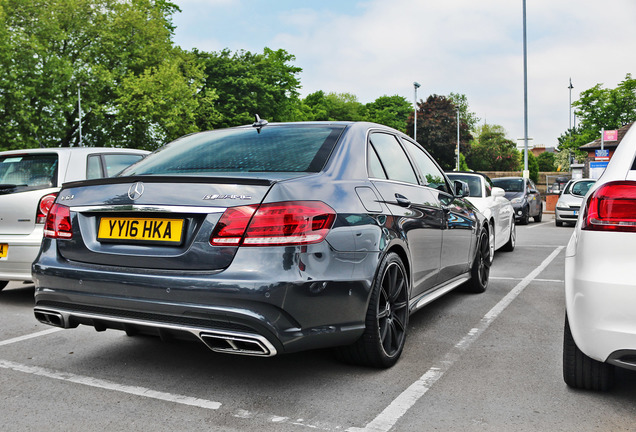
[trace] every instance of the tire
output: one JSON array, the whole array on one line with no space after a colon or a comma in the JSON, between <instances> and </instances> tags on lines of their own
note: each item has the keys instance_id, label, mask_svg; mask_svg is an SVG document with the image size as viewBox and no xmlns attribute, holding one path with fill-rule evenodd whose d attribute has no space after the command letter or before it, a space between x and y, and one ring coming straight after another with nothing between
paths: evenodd
<instances>
[{"instance_id":1,"label":"tire","mask_svg":"<svg viewBox=\"0 0 636 432\"><path fill-rule=\"evenodd\" d=\"M573 339L570 329L568 319L566 313L564 329L563 350L563 377L566 384L571 387L575 388L598 391L607 391L614 385L614 366L606 363L600 362L589 357L580 350Z\"/></svg>"},{"instance_id":2,"label":"tire","mask_svg":"<svg viewBox=\"0 0 636 432\"><path fill-rule=\"evenodd\" d=\"M516 226L514 216L511 221L511 223L510 236L508 241L502 248L502 250L506 252L510 252L514 251L516 244Z\"/></svg>"},{"instance_id":3,"label":"tire","mask_svg":"<svg viewBox=\"0 0 636 432\"><path fill-rule=\"evenodd\" d=\"M340 359L349 363L380 368L387 368L393 366L399 358L404 348L409 315L409 295L410 289L406 271L401 259L396 253L390 252L382 260L372 287L372 291L365 319L365 329L363 334L357 342L352 345L338 348L337 354Z\"/></svg>"},{"instance_id":4,"label":"tire","mask_svg":"<svg viewBox=\"0 0 636 432\"><path fill-rule=\"evenodd\" d=\"M522 212L522 216L520 220L520 225L527 225L529 222L529 208L525 208Z\"/></svg>"},{"instance_id":5,"label":"tire","mask_svg":"<svg viewBox=\"0 0 636 432\"><path fill-rule=\"evenodd\" d=\"M490 248L489 244L489 236L486 229L482 229L480 233L476 254L471 270L471 279L465 283L465 291L473 293L482 293L486 291L489 281L490 263L491 263L489 255Z\"/></svg>"},{"instance_id":6,"label":"tire","mask_svg":"<svg viewBox=\"0 0 636 432\"><path fill-rule=\"evenodd\" d=\"M0 281L0 292L3 289L8 285L9 281Z\"/></svg>"},{"instance_id":7,"label":"tire","mask_svg":"<svg viewBox=\"0 0 636 432\"><path fill-rule=\"evenodd\" d=\"M541 207L539 213L537 216L534 216L534 221L537 222L541 222L542 220L542 215L543 211Z\"/></svg>"}]
</instances>

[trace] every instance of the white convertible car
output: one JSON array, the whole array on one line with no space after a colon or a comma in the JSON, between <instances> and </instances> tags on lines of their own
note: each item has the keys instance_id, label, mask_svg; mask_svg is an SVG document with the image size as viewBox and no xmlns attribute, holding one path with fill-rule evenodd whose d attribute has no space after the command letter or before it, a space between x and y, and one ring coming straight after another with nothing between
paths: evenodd
<instances>
[{"instance_id":1,"label":"white convertible car","mask_svg":"<svg viewBox=\"0 0 636 432\"><path fill-rule=\"evenodd\" d=\"M473 172L450 172L446 175L452 180L460 180L468 184L470 191L470 196L466 198L488 219L490 226L490 236L491 260L494 256L494 251L500 249L504 251L514 251L516 240L516 231L514 210L509 200L504 197L505 193L503 189L494 186L490 178L484 174Z\"/></svg>"}]
</instances>

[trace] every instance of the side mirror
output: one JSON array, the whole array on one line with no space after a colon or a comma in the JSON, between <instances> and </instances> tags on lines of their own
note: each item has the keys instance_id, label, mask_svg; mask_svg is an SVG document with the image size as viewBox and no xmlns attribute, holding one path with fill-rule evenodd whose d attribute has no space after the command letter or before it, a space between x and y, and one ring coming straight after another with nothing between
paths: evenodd
<instances>
[{"instance_id":1,"label":"side mirror","mask_svg":"<svg viewBox=\"0 0 636 432\"><path fill-rule=\"evenodd\" d=\"M470 190L468 185L466 182L458 180L454 180L453 185L456 199L457 198L461 198L465 197L470 196Z\"/></svg>"},{"instance_id":2,"label":"side mirror","mask_svg":"<svg viewBox=\"0 0 636 432\"><path fill-rule=\"evenodd\" d=\"M496 198L499 197L505 197L505 190L499 187L493 187L492 190L492 196Z\"/></svg>"}]
</instances>

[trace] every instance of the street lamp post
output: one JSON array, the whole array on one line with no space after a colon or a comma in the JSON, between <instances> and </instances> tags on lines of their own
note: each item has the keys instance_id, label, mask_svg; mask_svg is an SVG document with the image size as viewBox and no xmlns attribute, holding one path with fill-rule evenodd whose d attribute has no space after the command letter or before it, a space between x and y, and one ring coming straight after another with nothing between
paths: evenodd
<instances>
[{"instance_id":1,"label":"street lamp post","mask_svg":"<svg viewBox=\"0 0 636 432\"><path fill-rule=\"evenodd\" d=\"M457 109L457 156L456 167L456 171L460 171L460 111L458 106Z\"/></svg>"},{"instance_id":2,"label":"street lamp post","mask_svg":"<svg viewBox=\"0 0 636 432\"><path fill-rule=\"evenodd\" d=\"M416 132L417 130L417 89L422 86L417 82L413 82L414 90L414 133L414 137L413 135L414 140L417 140Z\"/></svg>"},{"instance_id":3,"label":"street lamp post","mask_svg":"<svg viewBox=\"0 0 636 432\"><path fill-rule=\"evenodd\" d=\"M527 49L526 26L526 0L522 0L523 12L523 65L524 87L524 165L523 178L529 178L528 161L528 103L527 80Z\"/></svg>"},{"instance_id":4,"label":"street lamp post","mask_svg":"<svg viewBox=\"0 0 636 432\"><path fill-rule=\"evenodd\" d=\"M569 128L571 131L572 127L572 91L573 87L572 82L570 77L568 89L569 89Z\"/></svg>"},{"instance_id":5,"label":"street lamp post","mask_svg":"<svg viewBox=\"0 0 636 432\"><path fill-rule=\"evenodd\" d=\"M79 141L78 146L82 146L83 145L82 140L82 121L81 100L81 90L80 92L81 84L79 83L77 84L78 92L78 105L79 125Z\"/></svg>"}]
</instances>

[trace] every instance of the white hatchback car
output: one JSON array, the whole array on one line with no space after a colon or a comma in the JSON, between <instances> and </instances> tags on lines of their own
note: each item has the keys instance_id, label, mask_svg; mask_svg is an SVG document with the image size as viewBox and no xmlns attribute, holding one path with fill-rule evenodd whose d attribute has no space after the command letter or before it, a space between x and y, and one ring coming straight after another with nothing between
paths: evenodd
<instances>
[{"instance_id":1,"label":"white hatchback car","mask_svg":"<svg viewBox=\"0 0 636 432\"><path fill-rule=\"evenodd\" d=\"M4 288L10 280L31 281L31 265L38 253L43 237L43 226L49 209L55 200L62 183L87 179L108 177L117 174L126 167L143 158L148 152L144 150L113 148L78 147L66 148L30 149L0 152L0 290Z\"/></svg>"},{"instance_id":2,"label":"white hatchback car","mask_svg":"<svg viewBox=\"0 0 636 432\"><path fill-rule=\"evenodd\" d=\"M614 382L614 367L636 370L636 282L633 271L636 255L634 245L636 238L636 128L632 127L624 137L600 179L591 187L581 208L581 214L566 250L565 267L565 289L566 311L563 348L563 374L565 382L571 387L595 390L608 390Z\"/></svg>"},{"instance_id":3,"label":"white hatchback car","mask_svg":"<svg viewBox=\"0 0 636 432\"><path fill-rule=\"evenodd\" d=\"M568 181L560 195L555 208L555 226L563 226L564 223L575 224L577 220L581 205L585 196L590 188L597 181L594 179L578 179Z\"/></svg>"},{"instance_id":4,"label":"white hatchback car","mask_svg":"<svg viewBox=\"0 0 636 432\"><path fill-rule=\"evenodd\" d=\"M501 188L494 186L490 178L483 174L475 172L446 172L447 176L452 180L460 180L468 184L470 192L468 199L489 221L490 229L490 247L491 251L490 256L493 260L495 250L513 251L516 244L516 230L514 209L510 201L504 197L506 192Z\"/></svg>"}]
</instances>

